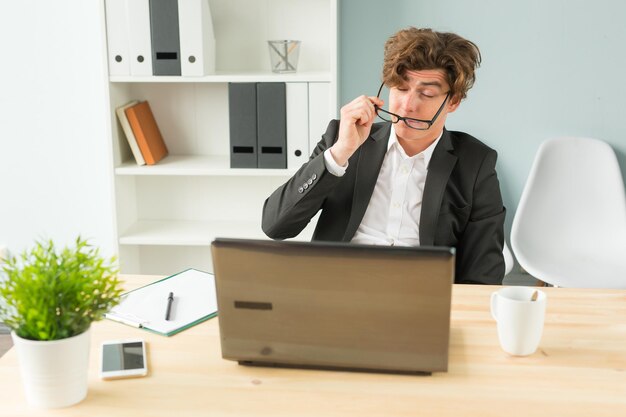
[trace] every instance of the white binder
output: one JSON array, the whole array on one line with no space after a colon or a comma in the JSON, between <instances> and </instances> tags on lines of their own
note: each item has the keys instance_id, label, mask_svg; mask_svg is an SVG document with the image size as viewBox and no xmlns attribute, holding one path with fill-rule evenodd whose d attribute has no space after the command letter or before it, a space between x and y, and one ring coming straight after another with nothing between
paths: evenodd
<instances>
[{"instance_id":1,"label":"white binder","mask_svg":"<svg viewBox=\"0 0 626 417\"><path fill-rule=\"evenodd\" d=\"M215 42L213 28L213 24L208 0L178 0L179 26L180 42L181 64L181 76L202 76L215 72Z\"/></svg>"},{"instance_id":2,"label":"white binder","mask_svg":"<svg viewBox=\"0 0 626 417\"><path fill-rule=\"evenodd\" d=\"M318 83L309 83L309 142L310 152L312 153L325 132L328 125L332 117L330 105L330 83L326 82L320 82Z\"/></svg>"},{"instance_id":3,"label":"white binder","mask_svg":"<svg viewBox=\"0 0 626 417\"><path fill-rule=\"evenodd\" d=\"M128 18L130 23L128 33L129 42L130 74L138 76L152 76L152 58L150 26L149 0L126 0L128 5Z\"/></svg>"},{"instance_id":4,"label":"white binder","mask_svg":"<svg viewBox=\"0 0 626 417\"><path fill-rule=\"evenodd\" d=\"M290 170L296 170L308 160L310 154L309 145L309 120L308 83L302 82L300 83L286 83L286 104L287 126L287 168Z\"/></svg>"},{"instance_id":5,"label":"white binder","mask_svg":"<svg viewBox=\"0 0 626 417\"><path fill-rule=\"evenodd\" d=\"M130 74L129 44L128 37L128 28L129 24L128 15L127 0L106 0L105 5L106 18L109 76L121 76Z\"/></svg>"}]
</instances>

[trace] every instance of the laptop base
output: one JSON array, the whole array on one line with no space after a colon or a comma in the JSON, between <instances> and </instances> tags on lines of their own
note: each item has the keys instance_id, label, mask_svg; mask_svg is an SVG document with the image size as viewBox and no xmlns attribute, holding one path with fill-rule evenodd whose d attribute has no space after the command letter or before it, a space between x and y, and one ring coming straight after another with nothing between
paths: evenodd
<instances>
[{"instance_id":1,"label":"laptop base","mask_svg":"<svg viewBox=\"0 0 626 417\"><path fill-rule=\"evenodd\" d=\"M397 370L358 368L334 366L301 365L296 365L272 362L248 361L242 360L244 361L238 361L238 364L244 366L268 367L281 368L297 369L320 370L342 371L353 372L376 373L387 374L395 374L419 376L431 376L433 372L419 371Z\"/></svg>"}]
</instances>

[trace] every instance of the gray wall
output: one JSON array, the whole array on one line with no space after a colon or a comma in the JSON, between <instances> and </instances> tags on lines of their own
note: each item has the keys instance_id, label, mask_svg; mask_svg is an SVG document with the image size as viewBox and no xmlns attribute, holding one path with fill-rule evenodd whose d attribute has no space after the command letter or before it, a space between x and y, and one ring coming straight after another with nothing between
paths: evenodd
<instances>
[{"instance_id":1,"label":"gray wall","mask_svg":"<svg viewBox=\"0 0 626 417\"><path fill-rule=\"evenodd\" d=\"M575 1L555 0L387 0L340 0L340 103L344 104L359 94L375 94L379 84L384 42L394 32L406 26L430 27L436 30L455 32L475 42L481 49L483 62L478 71L476 84L458 110L448 118L447 129L465 131L479 138L499 152L498 170L503 194L508 211L506 231L509 237L511 222L533 159L540 143L548 138L568 135L600 138L609 143L617 153L623 177L626 177L626 50L626 2L615 0Z\"/></svg>"}]
</instances>

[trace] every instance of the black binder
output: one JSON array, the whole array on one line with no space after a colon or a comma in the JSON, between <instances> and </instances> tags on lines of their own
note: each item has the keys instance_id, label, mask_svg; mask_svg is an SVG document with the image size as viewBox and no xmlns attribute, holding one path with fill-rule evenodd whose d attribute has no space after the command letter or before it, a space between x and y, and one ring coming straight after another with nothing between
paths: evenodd
<instances>
[{"instance_id":1,"label":"black binder","mask_svg":"<svg viewBox=\"0 0 626 417\"><path fill-rule=\"evenodd\" d=\"M181 75L180 48L178 6L178 0L149 0L152 52L153 75Z\"/></svg>"},{"instance_id":2,"label":"black binder","mask_svg":"<svg viewBox=\"0 0 626 417\"><path fill-rule=\"evenodd\" d=\"M256 83L229 83L229 115L230 137L230 164L231 168L257 168L257 92Z\"/></svg>"},{"instance_id":3,"label":"black binder","mask_svg":"<svg viewBox=\"0 0 626 417\"><path fill-rule=\"evenodd\" d=\"M258 160L258 168L287 168L287 157L286 148L287 142L286 101L286 87L285 83L277 82L265 82L263 83L257 83L257 138Z\"/></svg>"}]
</instances>

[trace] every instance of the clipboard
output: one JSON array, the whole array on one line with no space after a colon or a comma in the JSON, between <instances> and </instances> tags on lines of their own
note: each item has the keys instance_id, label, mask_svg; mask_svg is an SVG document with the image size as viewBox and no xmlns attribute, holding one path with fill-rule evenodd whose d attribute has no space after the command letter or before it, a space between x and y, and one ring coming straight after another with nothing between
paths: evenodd
<instances>
[{"instance_id":1,"label":"clipboard","mask_svg":"<svg viewBox=\"0 0 626 417\"><path fill-rule=\"evenodd\" d=\"M122 295L120 303L105 314L105 318L165 336L171 336L217 315L217 304L214 275L191 268L181 272L126 293ZM173 293L173 300L170 312L170 319L165 321L169 292Z\"/></svg>"}]
</instances>

